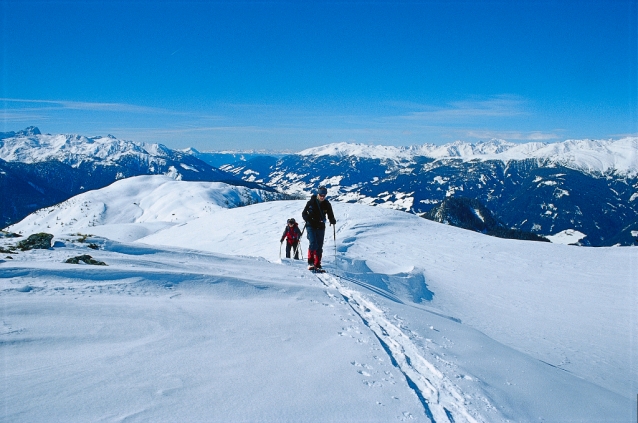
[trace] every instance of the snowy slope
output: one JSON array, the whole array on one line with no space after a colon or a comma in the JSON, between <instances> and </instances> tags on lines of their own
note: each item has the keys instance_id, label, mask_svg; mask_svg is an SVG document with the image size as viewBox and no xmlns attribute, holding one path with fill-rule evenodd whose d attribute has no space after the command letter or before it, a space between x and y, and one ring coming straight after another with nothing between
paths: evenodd
<instances>
[{"instance_id":1,"label":"snowy slope","mask_svg":"<svg viewBox=\"0 0 638 423\"><path fill-rule=\"evenodd\" d=\"M635 388L638 382L633 339L638 323L635 310L638 277L635 248L576 248L563 245L502 240L431 222L405 213L353 204L334 204L337 219L336 246L328 232L324 262L330 273L319 278L304 269L303 263L279 259L279 239L287 217L299 218L304 201L277 201L226 209L224 199L234 198L226 186L212 186L149 177L120 182L93 194L91 201L72 202L19 223L13 230L53 230L58 217L75 216L69 232L101 234L84 242L58 230L54 249L20 253L0 261L0 294L4 308L0 339L4 354L3 417L11 421L403 421L630 422L635 421ZM67 257L87 253L107 263L107 267L63 264ZM99 200L108 211L97 223L80 219ZM104 238L126 239L139 226L135 243L121 243ZM99 251L87 248L88 241L100 246ZM175 212L180 222L170 222Z\"/></svg>"},{"instance_id":2,"label":"snowy slope","mask_svg":"<svg viewBox=\"0 0 638 423\"><path fill-rule=\"evenodd\" d=\"M75 233L88 230L94 234L108 237L113 240L132 241L161 229L181 224L209 214L215 210L231 208L278 198L278 194L244 187L232 186L218 182L194 182L185 184L174 180L168 176L154 175L156 176L138 176L118 181L105 188L81 194L55 206L42 209L32 214L17 224L7 227L13 232L33 233L35 226L51 234Z\"/></svg>"},{"instance_id":3,"label":"snowy slope","mask_svg":"<svg viewBox=\"0 0 638 423\"><path fill-rule=\"evenodd\" d=\"M376 360L383 352L372 348L373 341L343 305L326 295L324 286L315 277L262 261L199 253L192 251L173 251L108 243L97 253L63 240L69 246L41 254L29 254L21 261L0 267L3 310L2 345L3 351L2 420L15 422L88 421L199 421L393 421L414 415L423 422L423 408L406 383L393 381L401 376L388 360ZM109 263L108 268L60 264L66 257L87 252ZM356 339L337 336L346 323L361 332ZM364 382L383 379L383 386L369 387Z\"/></svg>"},{"instance_id":4,"label":"snowy slope","mask_svg":"<svg viewBox=\"0 0 638 423\"><path fill-rule=\"evenodd\" d=\"M435 293L431 304L510 346L532 353L536 357L620 393L629 391L627 354L631 346L628 334L637 322L629 320L635 306L638 268L627 267L627 262L636 265L636 248L610 248L584 249L567 246L499 239L433 222L405 213L352 204L334 203L335 212L340 218L337 268L408 301L417 301L428 296L427 289ZM267 203L233 210L223 210L213 215L142 238L138 241L155 245L167 245L237 255L261 256L270 261L278 260L277 242L287 218L294 217L299 220L304 201ZM326 261L334 263L333 234L327 233ZM202 228L213 228L209 236L193 241ZM221 220L227 223L221 227L214 223ZM592 342L591 333L596 333L596 342ZM565 337L565 331L575 338ZM633 368L635 381L638 376Z\"/></svg>"},{"instance_id":5,"label":"snowy slope","mask_svg":"<svg viewBox=\"0 0 638 423\"><path fill-rule=\"evenodd\" d=\"M499 140L492 140L475 144L459 141L439 146L429 144L407 147L399 147L344 143L338 143L307 149L297 154L304 156L351 156L384 160L412 161L417 155L437 159L447 159L454 158L466 161L475 160L498 160L505 161L533 159L562 165L572 169L601 174L613 172L635 176L638 172L638 137L627 137L616 140L567 140L563 142L551 143L535 142L520 144Z\"/></svg>"}]
</instances>

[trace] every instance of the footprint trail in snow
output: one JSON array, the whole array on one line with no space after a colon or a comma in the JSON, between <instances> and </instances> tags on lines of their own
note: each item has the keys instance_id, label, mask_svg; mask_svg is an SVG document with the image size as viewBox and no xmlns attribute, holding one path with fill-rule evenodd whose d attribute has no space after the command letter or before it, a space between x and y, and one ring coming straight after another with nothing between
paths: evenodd
<instances>
[{"instance_id":1,"label":"footprint trail in snow","mask_svg":"<svg viewBox=\"0 0 638 423\"><path fill-rule=\"evenodd\" d=\"M418 349L409 338L394 324L386 317L384 312L376 306L372 301L366 300L360 292L348 288L339 282L337 278L328 274L316 274L325 286L338 291L347 303L363 322L374 334L379 341L394 364L405 377L408 384L418 397L423 405L426 416L434 423L478 423L483 420L478 416L473 416L465 405L465 399L457 387L431 363L420 354Z\"/></svg>"}]
</instances>

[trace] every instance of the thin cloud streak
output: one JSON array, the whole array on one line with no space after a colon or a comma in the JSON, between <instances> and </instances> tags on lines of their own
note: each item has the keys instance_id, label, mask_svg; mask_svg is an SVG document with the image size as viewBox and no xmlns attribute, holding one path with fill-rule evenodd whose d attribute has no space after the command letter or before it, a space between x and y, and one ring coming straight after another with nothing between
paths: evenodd
<instances>
[{"instance_id":1,"label":"thin cloud streak","mask_svg":"<svg viewBox=\"0 0 638 423\"><path fill-rule=\"evenodd\" d=\"M638 137L638 132L633 132L635 133L629 133L611 134L610 137L613 138L625 138Z\"/></svg>"},{"instance_id":2,"label":"thin cloud streak","mask_svg":"<svg viewBox=\"0 0 638 423\"><path fill-rule=\"evenodd\" d=\"M476 138L485 140L490 139L504 139L512 141L547 141L560 139L561 137L555 133L547 133L539 131L524 132L516 131L506 131L473 130L469 131L465 131L465 136L469 138Z\"/></svg>"},{"instance_id":3,"label":"thin cloud streak","mask_svg":"<svg viewBox=\"0 0 638 423\"><path fill-rule=\"evenodd\" d=\"M11 98L0 98L0 102L29 104L42 105L49 105L50 107L21 108L17 110L58 110L63 109L85 111L101 111L127 113L159 113L182 114L188 114L184 112L178 112L166 109L153 107L133 105L124 103L112 103L84 102L60 100L19 99Z\"/></svg>"},{"instance_id":4,"label":"thin cloud streak","mask_svg":"<svg viewBox=\"0 0 638 423\"><path fill-rule=\"evenodd\" d=\"M413 111L401 117L405 119L430 121L433 122L446 122L452 120L456 121L463 120L472 120L476 118L505 118L526 115L530 113L525 110L526 101L519 97L508 95L503 95L485 100L467 100L452 102L448 103L445 107L441 107L426 105L420 107L427 110L419 111ZM412 108L419 107L413 104L409 104Z\"/></svg>"},{"instance_id":5,"label":"thin cloud streak","mask_svg":"<svg viewBox=\"0 0 638 423\"><path fill-rule=\"evenodd\" d=\"M12 111L1 110L0 113L0 120L6 123L19 122L25 122L30 123L36 121L43 121L50 120L50 117L42 114L36 113L32 110L27 113Z\"/></svg>"},{"instance_id":6,"label":"thin cloud streak","mask_svg":"<svg viewBox=\"0 0 638 423\"><path fill-rule=\"evenodd\" d=\"M27 99L0 98L6 105L1 114L6 127L13 122L23 122L36 125L46 123L58 128L41 128L48 131L104 133L120 134L126 138L182 145L195 142L200 146L208 140L240 143L248 147L270 142L283 145L294 143L307 147L324 143L348 141L390 145L419 145L427 143L440 144L457 140L478 141L497 138L515 142L559 140L565 131L560 129L540 130L519 130L529 114L526 100L512 95L501 95L485 99L450 102L440 107L409 102L367 103L358 104L356 109L337 110L329 108L294 106L260 103L215 103L196 112L188 113L153 107L138 106L129 104Z\"/></svg>"}]
</instances>

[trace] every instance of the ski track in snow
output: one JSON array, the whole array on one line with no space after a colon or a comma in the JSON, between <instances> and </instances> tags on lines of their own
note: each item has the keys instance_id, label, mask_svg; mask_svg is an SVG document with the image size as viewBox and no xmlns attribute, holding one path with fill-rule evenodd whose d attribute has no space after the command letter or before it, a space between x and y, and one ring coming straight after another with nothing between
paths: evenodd
<instances>
[{"instance_id":1,"label":"ski track in snow","mask_svg":"<svg viewBox=\"0 0 638 423\"><path fill-rule=\"evenodd\" d=\"M399 327L386 318L385 313L372 302L364 298L360 292L347 288L335 277L325 273L316 275L326 287L338 291L345 301L373 333L389 356L393 364L401 371L410 387L415 393L423 405L425 414L432 423L478 423L481 419L472 415L465 405L465 400L462 394L453 383L431 363L420 354L418 349Z\"/></svg>"}]
</instances>

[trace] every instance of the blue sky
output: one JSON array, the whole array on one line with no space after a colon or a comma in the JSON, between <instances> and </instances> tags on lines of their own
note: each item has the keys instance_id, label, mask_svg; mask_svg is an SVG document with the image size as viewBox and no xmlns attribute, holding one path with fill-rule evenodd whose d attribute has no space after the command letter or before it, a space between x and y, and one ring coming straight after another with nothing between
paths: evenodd
<instances>
[{"instance_id":1,"label":"blue sky","mask_svg":"<svg viewBox=\"0 0 638 423\"><path fill-rule=\"evenodd\" d=\"M571 1L342 1L320 2L264 1L0 1L2 61L2 131L18 130L33 124L48 133L109 134L136 141L159 142L173 148L195 147L201 150L238 149L298 150L312 146L343 141L390 145L441 144L457 140L476 141L500 138L515 142L538 141L551 142L574 138L617 138L638 133L637 98L637 0Z\"/></svg>"}]
</instances>

